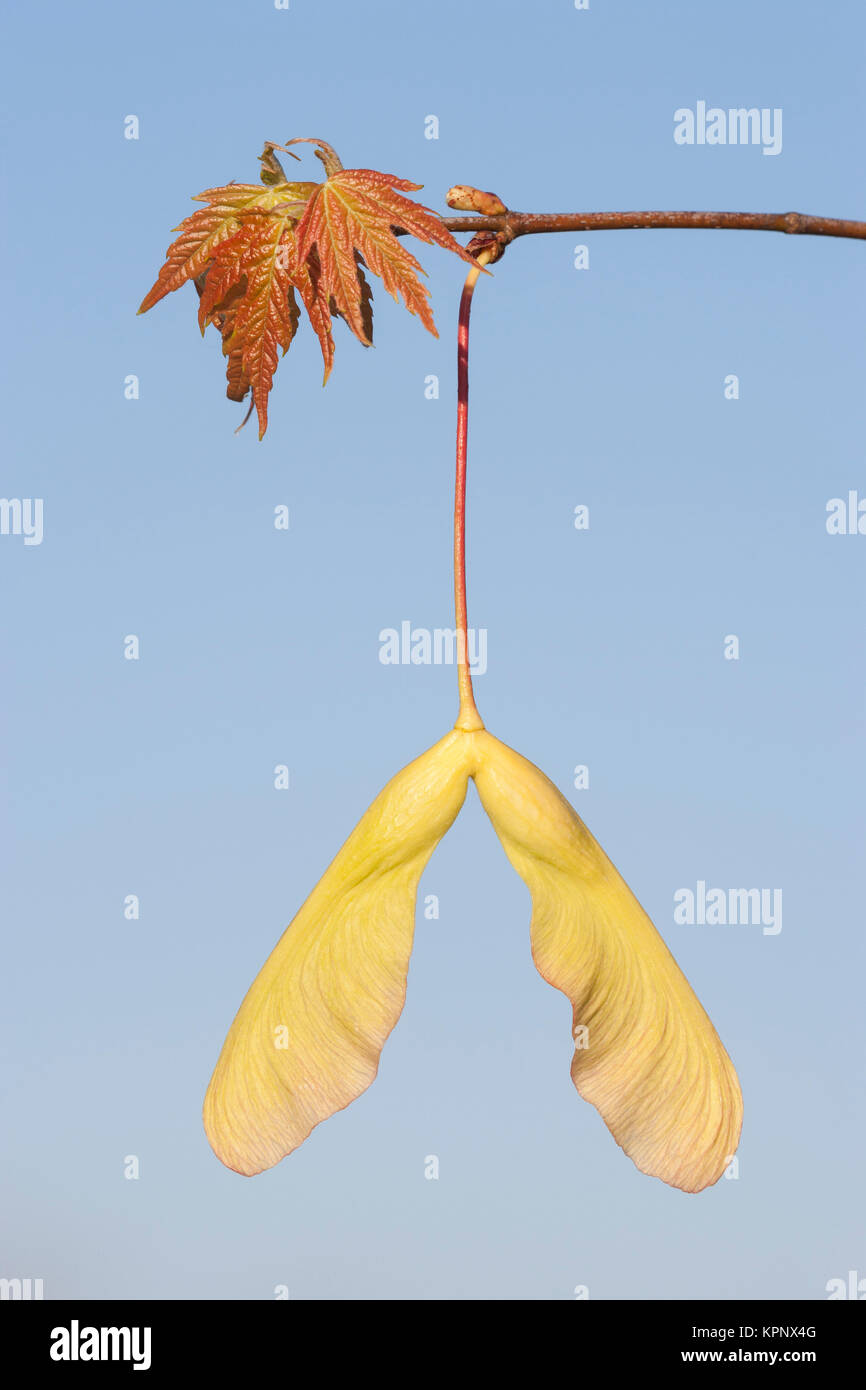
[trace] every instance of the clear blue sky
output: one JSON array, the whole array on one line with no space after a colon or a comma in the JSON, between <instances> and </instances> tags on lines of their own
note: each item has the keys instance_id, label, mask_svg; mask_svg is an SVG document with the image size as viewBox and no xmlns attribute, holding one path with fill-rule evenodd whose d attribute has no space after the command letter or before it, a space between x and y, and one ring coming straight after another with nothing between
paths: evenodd
<instances>
[{"instance_id":1,"label":"clear blue sky","mask_svg":"<svg viewBox=\"0 0 866 1390\"><path fill-rule=\"evenodd\" d=\"M580 1284L595 1298L824 1298L827 1280L866 1270L862 1221L864 536L828 536L826 502L866 488L863 450L866 266L862 243L735 232L631 232L524 239L478 288L473 316L470 458L470 622L488 631L488 669L476 684L487 727L541 766L571 799L663 932L733 1056L746 1100L738 1177L691 1198L638 1173L570 1083L569 1005L534 973L528 949L529 896L506 861L473 793L421 881L440 901L439 920L419 918L406 1007L372 1088L269 1174L244 1181L213 1158L198 1118L204 1089L236 1006L271 947L380 785L451 726L456 708L453 669L379 663L382 628L449 626L456 307L464 270L445 251L414 247L429 273L439 341L374 286L377 347L366 352L337 324L337 365L325 391L308 326L277 373L268 437L232 433L241 409L225 400L219 340L199 339L192 287L135 317L191 195L215 183L255 180L263 140L315 135L333 142L346 165L374 166L425 185L419 198L441 211L450 184L470 181L524 210L719 208L864 216L864 15L862 4L762 3L500 3L490 9L321 1L154 4L16 7L6 18L7 216L2 496L45 500L42 544L0 535L5 784L0 1276L43 1277L46 1296L269 1298L280 1284L295 1298L571 1298ZM675 144L673 113L698 103L783 110L783 150ZM783 890L783 929L674 923L674 893L706 885ZM273 530L276 504L290 506L290 531ZM273 790L273 767L290 767L290 790ZM125 895L140 895L140 920L124 919ZM123 659L126 635L140 637L140 661ZM575 244L590 246L589 270L574 269ZM572 788L575 765L590 767L589 789ZM591 508L587 533L572 525L577 504ZM740 660L724 660L727 635L739 636ZM427 375L440 376L440 399L424 399ZM138 1156L140 1179L124 1179L125 1156ZM123 398L127 375L139 377L140 399ZM140 139L124 139L126 116L139 117Z\"/></svg>"}]
</instances>

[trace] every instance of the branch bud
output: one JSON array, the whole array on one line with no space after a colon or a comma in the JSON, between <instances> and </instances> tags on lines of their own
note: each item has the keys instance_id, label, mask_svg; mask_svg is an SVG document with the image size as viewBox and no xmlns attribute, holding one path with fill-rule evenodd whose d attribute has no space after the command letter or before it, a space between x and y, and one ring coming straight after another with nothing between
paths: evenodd
<instances>
[{"instance_id":1,"label":"branch bud","mask_svg":"<svg viewBox=\"0 0 866 1390\"><path fill-rule=\"evenodd\" d=\"M494 216L507 212L506 207L496 194L479 190L469 185L456 185L449 190L446 199L448 206L455 210L475 212L485 216Z\"/></svg>"},{"instance_id":2,"label":"branch bud","mask_svg":"<svg viewBox=\"0 0 866 1390\"><path fill-rule=\"evenodd\" d=\"M466 247L467 252L476 258L483 252L487 253L487 265L493 264L500 260L504 254L506 247L513 238L506 233L481 231L473 236Z\"/></svg>"}]
</instances>

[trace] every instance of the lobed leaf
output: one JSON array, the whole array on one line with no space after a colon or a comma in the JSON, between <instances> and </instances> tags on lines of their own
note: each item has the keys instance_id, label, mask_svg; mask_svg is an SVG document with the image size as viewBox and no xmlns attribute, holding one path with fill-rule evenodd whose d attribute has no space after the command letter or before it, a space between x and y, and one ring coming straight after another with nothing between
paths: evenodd
<instances>
[{"instance_id":1,"label":"lobed leaf","mask_svg":"<svg viewBox=\"0 0 866 1390\"><path fill-rule=\"evenodd\" d=\"M181 222L156 281L140 305L140 314L192 279L200 296L199 323L203 333L210 322L220 331L227 364L227 396L242 401L250 391L258 414L260 439L267 429L268 398L281 349L284 355L296 333L299 315L295 294L299 294L321 346L326 384L334 362L333 316L341 317L363 345L373 344L372 292L364 269L379 275L389 292L436 334L427 291L418 279L423 267L394 234L398 229L457 253L470 266L478 263L448 232L439 216L401 194L422 186L370 169L344 170L334 150L321 140L289 142L313 143L328 175L324 183L288 182L275 151L286 148L267 141L261 160L261 184L231 184L206 190L195 198L206 205Z\"/></svg>"},{"instance_id":2,"label":"lobed leaf","mask_svg":"<svg viewBox=\"0 0 866 1390\"><path fill-rule=\"evenodd\" d=\"M325 288L356 337L365 345L371 344L370 324L364 312L363 291L356 254L360 253L367 268L380 277L395 301L401 296L409 312L418 315L432 334L437 335L427 291L418 278L418 272L424 273L420 264L394 234L395 226L423 241L456 252L467 264L478 264L451 235L434 212L402 196L396 189L415 190L422 186L368 168L335 172L310 195L297 229L299 259L304 260L316 246Z\"/></svg>"},{"instance_id":3,"label":"lobed leaf","mask_svg":"<svg viewBox=\"0 0 866 1390\"><path fill-rule=\"evenodd\" d=\"M249 382L259 421L259 438L263 438L267 425L267 401L278 362L278 351L287 352L297 329L299 313L293 290L294 244L293 232L286 218L270 217L245 224L228 246L232 260L230 287L235 287L241 274L245 282L245 289L234 312L232 332L224 346L230 355L239 352L243 376ZM214 268L219 272L223 262L218 258Z\"/></svg>"},{"instance_id":4,"label":"lobed leaf","mask_svg":"<svg viewBox=\"0 0 866 1390\"><path fill-rule=\"evenodd\" d=\"M219 303L209 307L206 315L202 314L200 305L199 322L203 332L209 321L221 332L223 353L227 358L227 398L240 403L244 400L250 388L250 381L244 370L240 348L230 346L238 304L246 291L246 277L241 277L236 284L226 291ZM207 272L196 278L194 283L201 299L204 295Z\"/></svg>"},{"instance_id":5,"label":"lobed leaf","mask_svg":"<svg viewBox=\"0 0 866 1390\"><path fill-rule=\"evenodd\" d=\"M137 313L144 313L163 298L206 270L221 244L236 234L244 220L268 212L279 205L291 201L299 213L301 206L316 184L297 183L265 188L260 185L231 184L206 190L193 199L209 204L188 217L175 229L179 234L166 251L166 259L153 286L143 300Z\"/></svg>"}]
</instances>

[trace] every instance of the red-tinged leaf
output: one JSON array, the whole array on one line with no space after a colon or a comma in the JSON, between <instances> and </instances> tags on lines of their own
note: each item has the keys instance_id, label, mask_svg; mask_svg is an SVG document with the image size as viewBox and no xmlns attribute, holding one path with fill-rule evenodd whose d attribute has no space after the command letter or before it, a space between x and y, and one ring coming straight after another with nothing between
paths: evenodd
<instances>
[{"instance_id":1,"label":"red-tinged leaf","mask_svg":"<svg viewBox=\"0 0 866 1390\"><path fill-rule=\"evenodd\" d=\"M231 294L235 299L243 289L246 277L244 259L247 252L246 238L236 234L222 245L201 280L198 320L200 330L203 335L209 322L215 322L220 310L226 308L226 301ZM196 279L197 288L200 282Z\"/></svg>"},{"instance_id":2,"label":"red-tinged leaf","mask_svg":"<svg viewBox=\"0 0 866 1390\"><path fill-rule=\"evenodd\" d=\"M360 296L360 310L365 334L368 341L368 345L372 345L373 335L373 295L371 287L364 273L364 262L357 250L355 254ZM332 293L327 299L328 313L348 323L346 316L339 308ZM315 263L317 277L322 273L317 250L313 246L306 264Z\"/></svg>"},{"instance_id":3,"label":"red-tinged leaf","mask_svg":"<svg viewBox=\"0 0 866 1390\"><path fill-rule=\"evenodd\" d=\"M206 205L182 222L156 282L140 306L141 313L190 279L199 293L199 324L202 332L212 323L221 334L229 398L240 401L250 394L259 419L259 438L266 432L268 398L280 353L289 350L300 315L295 295L299 294L321 345L326 383L334 361L333 316L341 316L361 342L370 346L373 335L372 294L365 269L379 275L392 297L403 302L435 334L428 293L419 279L421 265L396 235L398 231L453 251L471 266L478 263L455 241L435 212L402 196L422 185L371 170L344 170L335 150L320 140L289 142L314 144L327 174L326 183L289 183L274 150L286 148L268 141L260 158L263 186L235 183L205 190L194 200Z\"/></svg>"},{"instance_id":4,"label":"red-tinged leaf","mask_svg":"<svg viewBox=\"0 0 866 1390\"><path fill-rule=\"evenodd\" d=\"M364 260L356 250L355 255L360 291L360 310L365 332L371 344L373 337L373 298L372 289L364 273ZM344 316L337 307L332 295L329 303L331 313L346 321ZM312 254L316 254L315 249Z\"/></svg>"},{"instance_id":5,"label":"red-tinged leaf","mask_svg":"<svg viewBox=\"0 0 866 1390\"><path fill-rule=\"evenodd\" d=\"M363 288L355 255L358 251L369 269L379 276L396 301L400 295L409 311L418 315L434 336L436 332L427 291L418 278L417 272L425 273L419 263L393 233L397 227L423 241L455 252L468 264L478 264L451 235L435 212L402 196L396 189L415 190L422 186L374 170L358 169L334 172L310 194L297 228L298 258L306 261L314 245L318 250L324 287L357 338L366 345L370 345L369 316L363 309Z\"/></svg>"},{"instance_id":6,"label":"red-tinged leaf","mask_svg":"<svg viewBox=\"0 0 866 1390\"><path fill-rule=\"evenodd\" d=\"M305 261L300 261L297 254L297 243L295 243L295 263L293 271L294 282L300 293L312 327L319 340L325 366L323 386L327 383L333 364L334 356L334 343L331 328L331 316L329 298L322 285L320 263L315 247Z\"/></svg>"},{"instance_id":7,"label":"red-tinged leaf","mask_svg":"<svg viewBox=\"0 0 866 1390\"><path fill-rule=\"evenodd\" d=\"M246 292L247 285L244 277L230 292L219 308L212 316L212 321L221 333L223 354L228 358L226 369L227 385L226 394L229 400L239 402L243 401L250 389L250 378L244 366L242 350L238 344L232 345L237 309Z\"/></svg>"},{"instance_id":8,"label":"red-tinged leaf","mask_svg":"<svg viewBox=\"0 0 866 1390\"><path fill-rule=\"evenodd\" d=\"M245 370L240 349L229 350L227 338L223 344L223 352L227 357L226 377L227 381L226 395L228 399L239 403L243 401L250 389L250 380Z\"/></svg>"},{"instance_id":9,"label":"red-tinged leaf","mask_svg":"<svg viewBox=\"0 0 866 1390\"><path fill-rule=\"evenodd\" d=\"M193 199L209 204L186 218L175 230L180 234L167 250L165 262L155 283L143 301L138 312L143 313L188 280L197 278L207 267L221 245L236 234L245 219L256 219L271 212L275 208L292 208L298 217L306 199L318 185L309 183L296 183L264 188L260 185L231 184L206 190Z\"/></svg>"},{"instance_id":10,"label":"red-tinged leaf","mask_svg":"<svg viewBox=\"0 0 866 1390\"><path fill-rule=\"evenodd\" d=\"M250 389L250 382L244 371L240 348L231 349L229 343L233 330L237 304L246 291L246 280L243 276L227 293L224 299L202 316L200 307L199 321L203 331L209 321L221 332L223 353L228 358L226 371L227 381L226 398L236 402L242 402ZM201 300L204 296L209 270L196 277L194 283Z\"/></svg>"},{"instance_id":11,"label":"red-tinged leaf","mask_svg":"<svg viewBox=\"0 0 866 1390\"><path fill-rule=\"evenodd\" d=\"M238 284L242 274L247 286L235 309L232 332L223 347L231 354L239 351L242 370L250 384L259 421L259 438L263 437L267 427L267 398L278 363L280 348L284 354L292 343L300 314L295 299L292 273L296 262L292 224L288 218L275 216L255 219L243 225L234 238L221 249L207 278L215 271L220 278L224 256L227 262L226 280L231 287ZM206 281L203 302L208 291Z\"/></svg>"}]
</instances>

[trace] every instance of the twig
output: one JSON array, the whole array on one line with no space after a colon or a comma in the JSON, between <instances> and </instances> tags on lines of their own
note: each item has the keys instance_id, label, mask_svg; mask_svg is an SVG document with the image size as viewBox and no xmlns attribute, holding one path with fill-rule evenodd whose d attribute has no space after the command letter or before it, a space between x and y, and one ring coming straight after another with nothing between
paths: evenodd
<instances>
[{"instance_id":1,"label":"twig","mask_svg":"<svg viewBox=\"0 0 866 1390\"><path fill-rule=\"evenodd\" d=\"M866 239L866 222L796 213L766 213L687 211L604 212L588 213L542 214L508 211L494 216L449 216L442 219L446 228L453 233L487 231L504 232L509 240L526 234L580 231L657 228L737 229L861 239Z\"/></svg>"}]
</instances>

